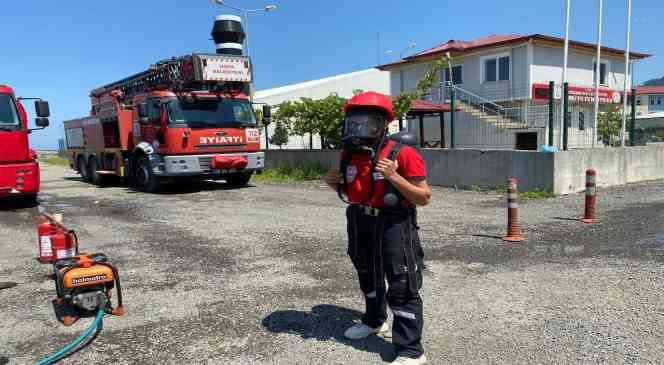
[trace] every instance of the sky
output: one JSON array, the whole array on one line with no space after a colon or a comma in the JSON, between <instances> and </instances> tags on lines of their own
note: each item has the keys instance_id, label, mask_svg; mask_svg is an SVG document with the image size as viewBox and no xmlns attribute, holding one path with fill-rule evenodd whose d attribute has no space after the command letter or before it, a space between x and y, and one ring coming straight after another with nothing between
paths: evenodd
<instances>
[{"instance_id":1,"label":"sky","mask_svg":"<svg viewBox=\"0 0 664 365\"><path fill-rule=\"evenodd\" d=\"M86 116L90 108L88 93L94 88L144 70L155 61L194 52L215 52L210 35L213 19L218 14L238 14L206 0L126 0L104 1L21 0L3 2L0 12L0 84L10 84L19 96L43 98L51 103L51 125L47 130L32 132L31 141L35 148L55 148L63 133L61 121ZM467 40L492 34L525 34L540 33L562 37L564 33L564 0L467 0L459 1L435 0L226 0L227 4L249 9L261 8L268 4L277 4L277 11L250 14L248 27L250 50L254 67L255 87L259 90L368 68L397 59L399 53L415 42L414 51L426 49L451 39ZM633 0L632 50L656 55L637 64L634 77L637 83L664 75L664 43L662 39L661 16L664 12L664 0ZM597 0L572 0L571 39L595 43L597 35ZM627 0L605 0L603 44L621 49L625 47ZM33 118L31 104L26 106Z\"/></svg>"}]
</instances>

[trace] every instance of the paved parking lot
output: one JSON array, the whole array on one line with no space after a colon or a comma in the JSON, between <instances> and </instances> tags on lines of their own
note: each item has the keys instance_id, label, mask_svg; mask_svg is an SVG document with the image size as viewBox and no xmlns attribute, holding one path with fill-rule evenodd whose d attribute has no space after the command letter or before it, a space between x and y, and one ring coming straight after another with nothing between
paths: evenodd
<instances>
[{"instance_id":1,"label":"paved parking lot","mask_svg":"<svg viewBox=\"0 0 664 365\"><path fill-rule=\"evenodd\" d=\"M107 317L105 329L92 345L61 363L68 364L376 364L393 359L389 339L374 337L354 343L343 339L343 330L359 317L363 301L345 250L344 205L319 182L284 184L257 183L242 189L228 190L223 183L210 183L178 189L172 188L159 195L137 193L119 185L101 188L86 184L62 167L44 166L42 207L53 213L64 213L65 223L78 232L84 250L106 253L121 271L127 314L123 317ZM432 364L621 363L662 363L664 332L664 185L663 181L599 190L600 223L589 227L572 219L579 217L583 196L577 195L523 202L520 212L526 243L505 245L497 237L505 233L504 195L435 188L432 204L419 211L427 262L425 277L425 347ZM36 231L34 220L38 208L3 207L0 211L0 281L16 281L17 287L0 291L0 364L29 364L57 349L85 328L86 321L66 329L56 322L50 303L55 291L48 277L49 267L36 263Z\"/></svg>"}]
</instances>

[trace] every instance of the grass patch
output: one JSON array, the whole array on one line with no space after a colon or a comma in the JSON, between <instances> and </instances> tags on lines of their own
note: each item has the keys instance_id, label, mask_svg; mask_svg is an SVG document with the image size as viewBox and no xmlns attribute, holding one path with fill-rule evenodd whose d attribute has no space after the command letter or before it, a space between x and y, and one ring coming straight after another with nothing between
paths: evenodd
<instances>
[{"instance_id":1,"label":"grass patch","mask_svg":"<svg viewBox=\"0 0 664 365\"><path fill-rule=\"evenodd\" d=\"M538 189L522 192L519 195L519 199L523 200L542 199L556 197L557 195L551 191Z\"/></svg>"},{"instance_id":2,"label":"grass patch","mask_svg":"<svg viewBox=\"0 0 664 365\"><path fill-rule=\"evenodd\" d=\"M67 158L56 155L52 155L39 160L44 162L47 164L61 166L69 167L70 165L69 161Z\"/></svg>"},{"instance_id":3,"label":"grass patch","mask_svg":"<svg viewBox=\"0 0 664 365\"><path fill-rule=\"evenodd\" d=\"M547 190L539 189L534 189L527 191L519 192L519 199L524 201L528 200L550 198L556 197L557 195L551 191ZM506 194L506 186L492 186L482 187L475 185L469 185L467 186L458 187L461 189L476 192L487 193L491 193Z\"/></svg>"},{"instance_id":4,"label":"grass patch","mask_svg":"<svg viewBox=\"0 0 664 365\"><path fill-rule=\"evenodd\" d=\"M318 180L322 179L326 171L320 164L308 164L304 165L294 166L289 165L271 166L265 168L262 173L254 176L254 181L271 182L296 182Z\"/></svg>"}]
</instances>

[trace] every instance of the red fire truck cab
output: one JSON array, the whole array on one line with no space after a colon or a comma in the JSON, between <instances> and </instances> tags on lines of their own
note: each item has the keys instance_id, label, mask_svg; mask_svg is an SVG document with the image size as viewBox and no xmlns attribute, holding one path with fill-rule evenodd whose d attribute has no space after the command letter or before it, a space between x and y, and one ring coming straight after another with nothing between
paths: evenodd
<instances>
[{"instance_id":1,"label":"red fire truck cab","mask_svg":"<svg viewBox=\"0 0 664 365\"><path fill-rule=\"evenodd\" d=\"M91 91L91 116L64 122L70 164L88 182L100 184L110 175L123 177L140 191L155 192L163 180L176 181L180 178L223 179L233 186L246 185L254 172L263 169L265 156L260 150L260 135L252 104L248 97L251 74L249 58L241 55L213 54L194 54L153 64L149 70Z\"/></svg>"},{"instance_id":2,"label":"red fire truck cab","mask_svg":"<svg viewBox=\"0 0 664 365\"><path fill-rule=\"evenodd\" d=\"M31 201L35 200L40 188L40 173L36 152L29 148L28 134L33 130L29 128L27 114L20 100L33 98L16 98L13 89L5 85L0 85L0 199L12 196L22 196ZM37 117L36 121L37 129L42 129L48 126L49 107L47 102L37 99L35 105Z\"/></svg>"}]
</instances>

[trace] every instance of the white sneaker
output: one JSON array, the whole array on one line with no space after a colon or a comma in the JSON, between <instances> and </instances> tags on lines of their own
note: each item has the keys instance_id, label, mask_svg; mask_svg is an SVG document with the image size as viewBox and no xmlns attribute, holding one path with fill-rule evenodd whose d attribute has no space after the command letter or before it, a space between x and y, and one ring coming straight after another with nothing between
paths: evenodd
<instances>
[{"instance_id":1,"label":"white sneaker","mask_svg":"<svg viewBox=\"0 0 664 365\"><path fill-rule=\"evenodd\" d=\"M344 336L349 339L353 340L357 340L365 338L373 334L377 334L387 332L390 330L388 323L383 323L381 327L377 328L373 328L368 326L363 323L358 323L349 328L344 332Z\"/></svg>"},{"instance_id":2,"label":"white sneaker","mask_svg":"<svg viewBox=\"0 0 664 365\"><path fill-rule=\"evenodd\" d=\"M422 365L427 363L426 355L422 354L419 358L413 358L402 356L397 357L394 361L389 364L396 365Z\"/></svg>"}]
</instances>

